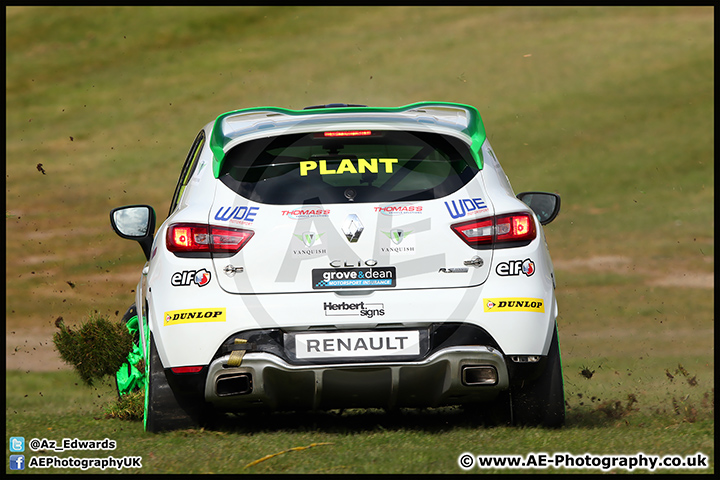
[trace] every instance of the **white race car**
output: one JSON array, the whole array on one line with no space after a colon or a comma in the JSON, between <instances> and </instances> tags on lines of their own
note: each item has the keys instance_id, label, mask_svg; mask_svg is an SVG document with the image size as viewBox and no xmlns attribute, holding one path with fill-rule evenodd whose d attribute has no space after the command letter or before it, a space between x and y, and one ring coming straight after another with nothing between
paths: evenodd
<instances>
[{"instance_id":1,"label":"white race car","mask_svg":"<svg viewBox=\"0 0 720 480\"><path fill-rule=\"evenodd\" d=\"M480 115L474 107L455 103L421 102L393 109L343 104L321 105L298 110L269 107L242 109L223 114L200 130L183 165L167 218L155 233L155 211L147 204L115 208L109 217L119 236L139 241L147 258L133 305L124 318L137 343L117 377L120 395L145 388L145 430L152 431L186 428L206 422L218 412L258 409L298 411L359 407L403 408L454 405L491 413L514 424L556 427L564 423L565 407L556 318L555 278L542 227L556 217L561 204L557 194L530 191L516 196L487 139Z\"/></svg>"}]
</instances>

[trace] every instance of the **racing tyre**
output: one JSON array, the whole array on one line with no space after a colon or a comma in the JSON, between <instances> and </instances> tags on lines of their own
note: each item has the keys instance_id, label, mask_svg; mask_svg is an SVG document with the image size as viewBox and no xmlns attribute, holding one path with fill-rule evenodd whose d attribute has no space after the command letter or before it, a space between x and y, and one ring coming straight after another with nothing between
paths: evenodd
<instances>
[{"instance_id":1,"label":"racing tyre","mask_svg":"<svg viewBox=\"0 0 720 480\"><path fill-rule=\"evenodd\" d=\"M540 426L552 428L557 428L563 426L565 419L565 405L561 361L556 324L553 334L553 337L548 355L546 368L539 378L529 381L525 381L522 386L513 388L511 394L512 421L514 425L533 426Z\"/></svg>"},{"instance_id":2,"label":"racing tyre","mask_svg":"<svg viewBox=\"0 0 720 480\"><path fill-rule=\"evenodd\" d=\"M151 332L147 369L148 376L146 384L145 399L145 411L144 418L145 430L149 432L157 432L180 429L193 428L201 424L204 418L202 410L203 405L198 402L193 402L181 397L176 396L169 384L154 342L154 338Z\"/></svg>"}]
</instances>

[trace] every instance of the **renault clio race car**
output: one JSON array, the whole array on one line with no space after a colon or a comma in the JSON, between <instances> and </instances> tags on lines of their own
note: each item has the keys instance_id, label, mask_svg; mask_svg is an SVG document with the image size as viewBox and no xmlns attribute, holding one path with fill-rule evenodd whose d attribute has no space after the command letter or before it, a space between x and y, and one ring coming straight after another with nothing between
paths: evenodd
<instances>
[{"instance_id":1,"label":"renault clio race car","mask_svg":"<svg viewBox=\"0 0 720 480\"><path fill-rule=\"evenodd\" d=\"M525 192L516 196L488 141L480 115L474 107L455 103L421 102L391 109L334 103L297 110L269 107L241 109L220 115L197 134L182 169L166 221L155 231L155 210L146 204L113 209L110 224L121 237L139 241L146 256L134 304L123 317L135 339L135 349L117 375L119 394L145 389L145 429L153 432L194 426L207 421L212 412L242 412L254 409L304 411L344 408L415 408L460 405L472 410L492 412L516 425L562 426L565 412L553 268L542 228L559 214L560 196L542 192Z\"/></svg>"}]
</instances>

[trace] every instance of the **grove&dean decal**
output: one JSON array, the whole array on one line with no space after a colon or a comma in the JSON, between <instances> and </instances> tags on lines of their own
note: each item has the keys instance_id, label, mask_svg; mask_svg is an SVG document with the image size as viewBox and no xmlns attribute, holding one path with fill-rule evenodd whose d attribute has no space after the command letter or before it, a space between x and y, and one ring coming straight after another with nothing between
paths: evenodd
<instances>
[{"instance_id":1,"label":"grove&dean decal","mask_svg":"<svg viewBox=\"0 0 720 480\"><path fill-rule=\"evenodd\" d=\"M347 288L372 287L396 287L396 271L395 267L369 267L367 268L346 268L324 269L312 269L312 289L318 289Z\"/></svg>"},{"instance_id":2,"label":"grove&dean decal","mask_svg":"<svg viewBox=\"0 0 720 480\"><path fill-rule=\"evenodd\" d=\"M166 326L178 324L212 322L226 322L226 308L215 308L213 309L192 309L178 310L165 312L164 317L164 325Z\"/></svg>"},{"instance_id":3,"label":"grove&dean decal","mask_svg":"<svg viewBox=\"0 0 720 480\"><path fill-rule=\"evenodd\" d=\"M543 299L533 298L492 298L492 299L483 299L484 309L485 312L532 312L543 313L545 312Z\"/></svg>"},{"instance_id":4,"label":"grove&dean decal","mask_svg":"<svg viewBox=\"0 0 720 480\"><path fill-rule=\"evenodd\" d=\"M200 287L206 286L210 281L212 277L211 272L205 269L199 270L188 270L173 273L171 277L171 284L176 287L181 286L187 286L194 284Z\"/></svg>"}]
</instances>

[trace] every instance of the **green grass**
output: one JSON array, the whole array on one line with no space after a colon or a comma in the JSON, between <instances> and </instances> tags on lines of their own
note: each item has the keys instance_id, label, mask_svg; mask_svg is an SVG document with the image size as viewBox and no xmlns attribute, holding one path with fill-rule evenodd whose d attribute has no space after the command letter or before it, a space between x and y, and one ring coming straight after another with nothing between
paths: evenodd
<instances>
[{"instance_id":1,"label":"green grass","mask_svg":"<svg viewBox=\"0 0 720 480\"><path fill-rule=\"evenodd\" d=\"M40 373L7 372L6 430L9 435L60 440L64 438L114 439L118 446L113 452L64 452L57 456L142 456L142 473L458 473L457 456L466 451L477 454L526 454L530 452L559 452L605 454L691 455L700 451L713 458L713 394L707 389L712 380L712 367L685 363L688 378L677 372L677 364L668 363L667 368L675 378L671 381L660 368L658 377L640 387L624 364L609 359L602 365L584 366L595 371L590 380L580 375L580 365L564 364L568 406L568 427L556 431L528 428L482 427L476 418L456 408L419 411L408 409L391 415L377 410L334 411L320 414L255 414L226 417L220 426L211 430L186 430L157 435L143 433L140 422L105 418L105 406L117 399L113 385L67 388L79 379L72 372ZM605 414L603 406L618 400L625 405L628 394L638 397L631 411ZM330 443L305 450L287 452L247 468L248 464L265 456L314 443ZM691 375L698 383L693 387L686 382ZM47 410L55 411L55 418L48 421Z\"/></svg>"},{"instance_id":2,"label":"green grass","mask_svg":"<svg viewBox=\"0 0 720 480\"><path fill-rule=\"evenodd\" d=\"M388 415L373 412L238 417L214 430L144 435L138 422L103 418L114 394L110 385L88 390L71 371L43 373L6 372L6 428L8 435L54 438L114 438L120 444L114 455L143 455L143 472L352 473L458 473L457 456L463 452L504 454L555 451L603 453L708 454L714 469L714 286L714 10L710 7L442 7L8 7L6 11L6 332L10 348L38 332L52 335L59 315L71 326L94 313L118 319L133 300L143 256L137 244L119 239L109 227L109 209L126 204L151 203L162 223L185 155L201 126L232 109L266 105L295 108L335 101L393 107L423 100L460 102L478 106L492 145L516 190L548 190L562 194L562 213L545 231L556 268L560 336L568 407L568 426L560 431L480 427L456 409ZM324 442L333 443L282 454L243 470L251 461L291 448ZM30 345L15 353L33 359ZM638 401L626 412L628 394ZM589 380L580 372L596 371Z\"/></svg>"}]
</instances>

